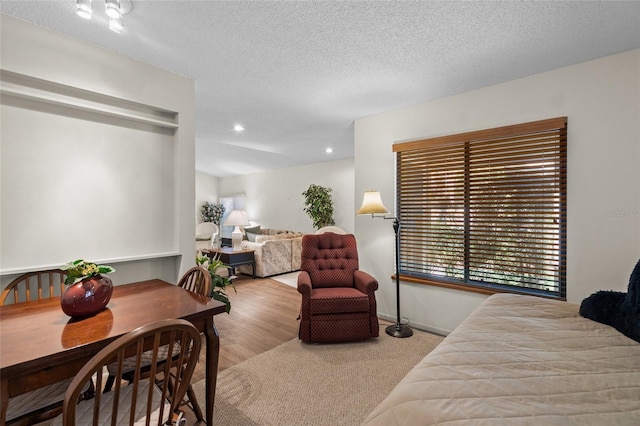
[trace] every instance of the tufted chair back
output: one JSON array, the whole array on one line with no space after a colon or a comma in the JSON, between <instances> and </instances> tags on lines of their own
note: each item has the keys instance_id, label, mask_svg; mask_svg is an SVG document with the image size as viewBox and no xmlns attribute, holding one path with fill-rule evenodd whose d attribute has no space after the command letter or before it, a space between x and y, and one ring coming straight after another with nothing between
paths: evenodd
<instances>
[{"instance_id":1,"label":"tufted chair back","mask_svg":"<svg viewBox=\"0 0 640 426\"><path fill-rule=\"evenodd\" d=\"M357 248L355 237L351 234L338 234L331 232L320 234L309 234L304 236L302 241L301 270L308 272L314 288L341 287L354 287L354 273L359 267Z\"/></svg>"}]
</instances>

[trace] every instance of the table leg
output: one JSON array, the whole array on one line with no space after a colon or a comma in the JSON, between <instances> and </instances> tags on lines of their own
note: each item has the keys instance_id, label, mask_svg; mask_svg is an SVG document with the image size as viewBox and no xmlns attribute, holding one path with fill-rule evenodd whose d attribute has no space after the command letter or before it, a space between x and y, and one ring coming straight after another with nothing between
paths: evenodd
<instances>
[{"instance_id":1,"label":"table leg","mask_svg":"<svg viewBox=\"0 0 640 426\"><path fill-rule=\"evenodd\" d=\"M0 426L4 426L6 422L6 417L8 409L8 402L9 398L8 396L9 392L9 388L8 379L2 378L0 385L1 389L0 400Z\"/></svg>"},{"instance_id":2,"label":"table leg","mask_svg":"<svg viewBox=\"0 0 640 426\"><path fill-rule=\"evenodd\" d=\"M206 351L206 393L206 407L205 420L208 425L213 425L213 415L215 399L215 395L217 380L217 372L218 368L220 344L219 335L214 323L213 316L205 321Z\"/></svg>"}]
</instances>

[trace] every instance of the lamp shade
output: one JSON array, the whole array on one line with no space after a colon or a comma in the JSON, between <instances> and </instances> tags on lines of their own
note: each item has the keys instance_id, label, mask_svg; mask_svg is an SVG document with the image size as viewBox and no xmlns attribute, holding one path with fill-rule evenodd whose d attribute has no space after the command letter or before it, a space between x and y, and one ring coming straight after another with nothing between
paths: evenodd
<instances>
[{"instance_id":1,"label":"lamp shade","mask_svg":"<svg viewBox=\"0 0 640 426\"><path fill-rule=\"evenodd\" d=\"M358 210L356 214L388 214L389 212L386 208L382 202L380 194L378 191L366 191L364 194L363 201L361 206Z\"/></svg>"},{"instance_id":2,"label":"lamp shade","mask_svg":"<svg viewBox=\"0 0 640 426\"><path fill-rule=\"evenodd\" d=\"M233 210L229 215L224 223L224 226L245 226L250 224L247 213L241 210Z\"/></svg>"}]
</instances>

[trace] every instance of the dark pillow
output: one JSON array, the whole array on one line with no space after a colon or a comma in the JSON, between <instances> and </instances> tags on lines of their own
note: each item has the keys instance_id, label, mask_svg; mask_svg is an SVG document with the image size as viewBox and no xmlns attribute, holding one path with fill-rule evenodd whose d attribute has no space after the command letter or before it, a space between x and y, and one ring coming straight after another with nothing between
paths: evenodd
<instances>
[{"instance_id":1,"label":"dark pillow","mask_svg":"<svg viewBox=\"0 0 640 426\"><path fill-rule=\"evenodd\" d=\"M246 237L246 239L252 242L255 242L256 235L261 235L261 230L259 225L251 227L245 227L244 229Z\"/></svg>"},{"instance_id":2,"label":"dark pillow","mask_svg":"<svg viewBox=\"0 0 640 426\"><path fill-rule=\"evenodd\" d=\"M640 342L640 259L632 272L629 282L627 293L612 291L599 291L582 300L579 313L584 317L613 327L628 337L639 342Z\"/></svg>"}]
</instances>

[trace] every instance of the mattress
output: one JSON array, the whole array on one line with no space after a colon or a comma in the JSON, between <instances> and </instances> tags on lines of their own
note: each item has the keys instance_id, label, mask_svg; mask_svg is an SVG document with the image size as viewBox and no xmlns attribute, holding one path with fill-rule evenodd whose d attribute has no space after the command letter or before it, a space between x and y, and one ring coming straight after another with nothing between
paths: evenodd
<instances>
[{"instance_id":1,"label":"mattress","mask_svg":"<svg viewBox=\"0 0 640 426\"><path fill-rule=\"evenodd\" d=\"M535 297L509 294L496 294L486 300L407 375L365 420L365 425L608 425L640 425L640 343L628 338L613 328L581 317L577 305Z\"/></svg>"}]
</instances>

